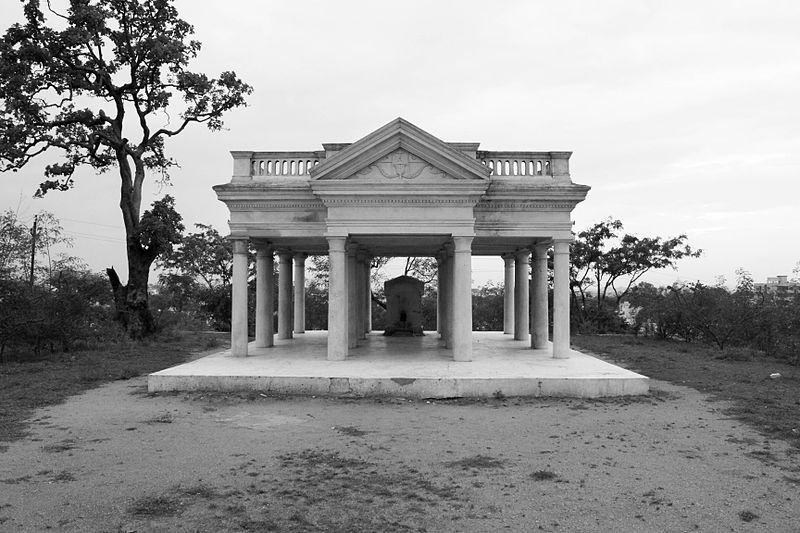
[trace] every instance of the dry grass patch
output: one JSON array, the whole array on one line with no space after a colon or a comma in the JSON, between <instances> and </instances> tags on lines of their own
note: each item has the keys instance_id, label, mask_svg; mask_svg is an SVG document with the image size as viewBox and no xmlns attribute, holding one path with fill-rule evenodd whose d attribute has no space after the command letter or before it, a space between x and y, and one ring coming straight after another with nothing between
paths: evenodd
<instances>
[{"instance_id":1,"label":"dry grass patch","mask_svg":"<svg viewBox=\"0 0 800 533\"><path fill-rule=\"evenodd\" d=\"M726 413L755 427L765 435L785 440L800 449L800 367L790 365L783 361L765 357L748 360L721 357L720 351L700 344L632 337L628 335L580 335L573 338L575 348L597 354L610 361L652 378L690 387L719 399L731 402L732 406ZM769 378L774 372L782 376L777 379Z\"/></svg>"},{"instance_id":2,"label":"dry grass patch","mask_svg":"<svg viewBox=\"0 0 800 533\"><path fill-rule=\"evenodd\" d=\"M185 361L194 353L205 349L209 342L208 336L187 333L152 339L141 343L129 341L96 350L49 354L45 354L38 359L0 364L0 432L0 442L15 440L24 436L27 425L26 421L34 409L63 402L66 398L111 381L124 380L154 372ZM225 334L213 334L215 338L228 338Z\"/></svg>"}]
</instances>

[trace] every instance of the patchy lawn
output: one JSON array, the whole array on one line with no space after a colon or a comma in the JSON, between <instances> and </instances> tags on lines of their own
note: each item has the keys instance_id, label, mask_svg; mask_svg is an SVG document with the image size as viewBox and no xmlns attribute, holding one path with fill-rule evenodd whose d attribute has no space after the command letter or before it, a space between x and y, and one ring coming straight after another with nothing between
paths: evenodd
<instances>
[{"instance_id":1,"label":"patchy lawn","mask_svg":"<svg viewBox=\"0 0 800 533\"><path fill-rule=\"evenodd\" d=\"M627 335L581 335L573 337L573 347L595 353L610 361L652 378L690 387L711 394L714 398L733 402L728 414L755 427L765 434L788 441L795 447L800 448L800 368L775 359L750 356L739 351L724 352L699 344L671 341L664 341ZM772 374L781 374L773 379Z\"/></svg>"},{"instance_id":2,"label":"patchy lawn","mask_svg":"<svg viewBox=\"0 0 800 533\"><path fill-rule=\"evenodd\" d=\"M193 354L214 348L222 349L228 341L228 333L209 333L185 332L140 343L134 342L110 346L104 350L78 351L66 353L46 354L35 360L0 364L0 442L14 440L25 435L25 421L36 408L59 403L71 396L111 381L126 380L140 375L154 372L185 361Z\"/></svg>"}]
</instances>

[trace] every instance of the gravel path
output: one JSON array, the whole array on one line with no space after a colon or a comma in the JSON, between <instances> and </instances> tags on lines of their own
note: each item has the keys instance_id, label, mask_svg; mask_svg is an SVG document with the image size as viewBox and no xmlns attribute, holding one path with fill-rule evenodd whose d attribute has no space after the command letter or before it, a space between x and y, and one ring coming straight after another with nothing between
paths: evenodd
<instances>
[{"instance_id":1,"label":"gravel path","mask_svg":"<svg viewBox=\"0 0 800 533\"><path fill-rule=\"evenodd\" d=\"M651 397L607 400L539 399L497 399L483 402L332 399L193 394L147 395L144 378L104 386L35 413L29 437L0 448L0 531L401 531L755 531L796 532L800 519L800 455L783 443L771 441L723 414L724 403L712 402L693 390L654 381Z\"/></svg>"}]
</instances>

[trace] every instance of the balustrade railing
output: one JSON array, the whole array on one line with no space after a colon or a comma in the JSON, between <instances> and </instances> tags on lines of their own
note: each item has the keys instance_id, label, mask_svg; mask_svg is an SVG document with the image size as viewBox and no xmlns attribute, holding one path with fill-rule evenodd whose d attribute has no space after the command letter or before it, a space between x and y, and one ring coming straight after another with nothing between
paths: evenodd
<instances>
[{"instance_id":1,"label":"balustrade railing","mask_svg":"<svg viewBox=\"0 0 800 533\"><path fill-rule=\"evenodd\" d=\"M569 158L572 152L510 152L479 151L475 152L478 161L492 170L492 176L501 177L549 177L559 181L564 179L569 180ZM326 151L306 151L304 152L232 152L234 159L234 179L239 181L262 177L276 177L309 176L311 169L326 159Z\"/></svg>"},{"instance_id":2,"label":"balustrade railing","mask_svg":"<svg viewBox=\"0 0 800 533\"><path fill-rule=\"evenodd\" d=\"M568 174L568 164L569 152L500 152L478 151L477 156L478 161L492 169L492 176L533 176L554 177Z\"/></svg>"},{"instance_id":3,"label":"balustrade railing","mask_svg":"<svg viewBox=\"0 0 800 533\"><path fill-rule=\"evenodd\" d=\"M320 154L313 152L274 152L272 153L254 153L250 159L250 175L254 177L263 176L308 176L310 169L319 164L321 159Z\"/></svg>"}]
</instances>

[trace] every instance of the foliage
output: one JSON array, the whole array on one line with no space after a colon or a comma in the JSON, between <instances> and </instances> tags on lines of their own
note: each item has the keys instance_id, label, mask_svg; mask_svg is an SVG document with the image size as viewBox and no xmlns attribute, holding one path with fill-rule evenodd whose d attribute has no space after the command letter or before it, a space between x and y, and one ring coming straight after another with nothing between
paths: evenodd
<instances>
[{"instance_id":1,"label":"foliage","mask_svg":"<svg viewBox=\"0 0 800 533\"><path fill-rule=\"evenodd\" d=\"M722 351L732 348L739 348L787 359L797 364L800 345L800 295L789 298L756 291L752 278L748 272L740 269L737 273L738 278L736 287L732 292L722 285L710 286L700 283L676 284L670 287L655 288L651 285L642 284L634 288L626 299L636 310L634 321L635 331L664 339L671 338L687 341L698 341L714 346Z\"/></svg>"},{"instance_id":2,"label":"foliage","mask_svg":"<svg viewBox=\"0 0 800 533\"><path fill-rule=\"evenodd\" d=\"M93 345L116 337L116 327L109 324L110 316L108 310L112 299L106 280L99 274L67 266L63 268L56 264L52 281L30 287L27 281L12 279L0 279L0 360L4 359L7 348L21 355L28 353L37 355L44 349L51 351L71 351L75 345L84 346Z\"/></svg>"},{"instance_id":3,"label":"foliage","mask_svg":"<svg viewBox=\"0 0 800 533\"><path fill-rule=\"evenodd\" d=\"M198 223L194 225L199 231L183 236L179 245L158 260L157 264L165 273L162 277L180 275L194 281L200 281L210 289L216 286L230 286L232 273L233 254L231 241L226 239L215 229L208 225Z\"/></svg>"},{"instance_id":4,"label":"foliage","mask_svg":"<svg viewBox=\"0 0 800 533\"><path fill-rule=\"evenodd\" d=\"M472 308L473 330L478 331L502 331L504 328L504 289L502 285L497 285L490 282L485 285L474 290L472 296Z\"/></svg>"},{"instance_id":5,"label":"foliage","mask_svg":"<svg viewBox=\"0 0 800 533\"><path fill-rule=\"evenodd\" d=\"M323 284L318 278L312 277L308 281L305 290L306 299L305 303L306 319L305 329L309 330L328 330L328 288L327 284Z\"/></svg>"},{"instance_id":6,"label":"foliage","mask_svg":"<svg viewBox=\"0 0 800 533\"><path fill-rule=\"evenodd\" d=\"M63 254L57 254L51 248L70 243L63 235L59 221L49 213L36 214L35 233L33 220L29 228L13 211L7 211L0 216L0 360L5 358L7 351L38 354L44 349L54 350L70 350L75 343L89 343L115 334L116 329L108 326L111 297L107 282L101 275L90 272L79 259ZM35 275L31 277L31 258Z\"/></svg>"},{"instance_id":7,"label":"foliage","mask_svg":"<svg viewBox=\"0 0 800 533\"><path fill-rule=\"evenodd\" d=\"M437 279L437 275L438 269L436 260L429 257L407 257L404 269L404 275L414 277L428 284Z\"/></svg>"},{"instance_id":8,"label":"foliage","mask_svg":"<svg viewBox=\"0 0 800 533\"><path fill-rule=\"evenodd\" d=\"M0 214L0 278L27 280L31 280L31 258L33 253L34 278L51 278L54 261L66 262L72 259L62 253L56 254L54 249L71 246L71 240L63 235L63 230L58 219L48 212L41 212L35 215L29 225L22 221L17 213L10 209ZM34 234L33 220L36 222Z\"/></svg>"},{"instance_id":9,"label":"foliage","mask_svg":"<svg viewBox=\"0 0 800 533\"><path fill-rule=\"evenodd\" d=\"M229 71L214 79L187 69L200 49L200 43L191 39L194 27L179 18L171 0L70 0L67 14L55 12L47 1L47 9L42 9L39 0L24 1L24 22L9 27L0 45L0 171L18 170L42 153L56 148L63 158L47 166L37 194L71 188L76 168L86 165L101 173L116 167L121 182L120 205L126 232L129 279L124 287L114 271L109 271L119 318L134 336L151 334L153 326L147 302L148 271L155 257L170 244L176 220L166 200L141 216L142 186L148 171L156 171L163 182L169 179L169 169L176 164L165 152L165 140L181 133L190 123L203 123L212 131L222 128L222 113L242 105L251 88ZM183 100L178 113L171 112L174 96Z\"/></svg>"},{"instance_id":10,"label":"foliage","mask_svg":"<svg viewBox=\"0 0 800 533\"><path fill-rule=\"evenodd\" d=\"M609 218L578 233L571 247L571 279L570 286L574 311L581 322L593 320L598 330L616 327L616 308L640 278L650 271L669 267L675 268L677 261L684 258L701 256L701 250L694 250L686 243L687 235L664 239L657 237L638 237L628 234L618 237L623 228L621 221ZM614 296L613 306L608 300L609 288Z\"/></svg>"},{"instance_id":11,"label":"foliage","mask_svg":"<svg viewBox=\"0 0 800 533\"><path fill-rule=\"evenodd\" d=\"M231 317L231 289L233 258L232 242L224 237L213 227L203 224L194 224L198 231L182 236L180 243L157 260L157 264L161 271L158 284L159 306L161 314L167 311L186 314L189 319L205 324L216 330L229 330ZM255 257L251 250L249 254L249 284L254 285ZM247 299L251 304L254 298L251 296ZM250 287L250 292L254 293L254 287Z\"/></svg>"}]
</instances>

